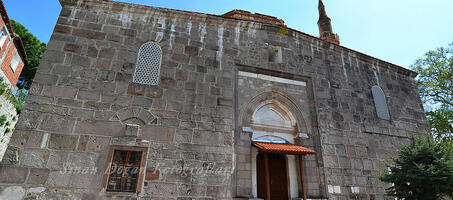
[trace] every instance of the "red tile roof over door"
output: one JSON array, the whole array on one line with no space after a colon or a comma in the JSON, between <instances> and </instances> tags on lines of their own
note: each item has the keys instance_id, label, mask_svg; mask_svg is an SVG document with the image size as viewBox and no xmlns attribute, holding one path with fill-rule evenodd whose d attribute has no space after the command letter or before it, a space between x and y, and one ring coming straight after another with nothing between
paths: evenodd
<instances>
[{"instance_id":1,"label":"red tile roof over door","mask_svg":"<svg viewBox=\"0 0 453 200\"><path fill-rule=\"evenodd\" d=\"M274 143L258 142L254 141L253 140L252 145L256 147L262 152L280 154L304 155L309 154L315 154L315 151L312 150L298 145L282 143Z\"/></svg>"}]
</instances>

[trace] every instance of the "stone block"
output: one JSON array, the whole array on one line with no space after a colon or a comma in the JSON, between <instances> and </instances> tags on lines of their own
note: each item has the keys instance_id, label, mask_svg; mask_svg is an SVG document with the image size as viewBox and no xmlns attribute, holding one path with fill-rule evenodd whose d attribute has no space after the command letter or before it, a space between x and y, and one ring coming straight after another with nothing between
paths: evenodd
<instances>
[{"instance_id":1,"label":"stone block","mask_svg":"<svg viewBox=\"0 0 453 200\"><path fill-rule=\"evenodd\" d=\"M96 154L92 153L78 152L71 152L73 153L69 153L69 156L67 161L67 165L64 166L66 166L74 168L89 168L96 167L96 163L97 159Z\"/></svg>"},{"instance_id":2,"label":"stone block","mask_svg":"<svg viewBox=\"0 0 453 200\"><path fill-rule=\"evenodd\" d=\"M161 98L163 95L163 89L160 88L156 86L148 86L147 88L146 86L145 92L145 96L149 98Z\"/></svg>"},{"instance_id":3,"label":"stone block","mask_svg":"<svg viewBox=\"0 0 453 200\"><path fill-rule=\"evenodd\" d=\"M69 87L65 87L49 86L45 86L43 91L43 95L45 96L54 97L58 97L74 99L75 96L77 92L77 89Z\"/></svg>"},{"instance_id":4,"label":"stone block","mask_svg":"<svg viewBox=\"0 0 453 200\"><path fill-rule=\"evenodd\" d=\"M5 165L14 165L18 163L19 162L19 158L20 150L18 147L10 146L8 146L2 159L0 163L0 164Z\"/></svg>"},{"instance_id":5,"label":"stone block","mask_svg":"<svg viewBox=\"0 0 453 200\"><path fill-rule=\"evenodd\" d=\"M162 88L171 89L175 89L177 87L177 83L176 80L175 80L171 78L166 77L162 77L160 80L159 86Z\"/></svg>"},{"instance_id":6,"label":"stone block","mask_svg":"<svg viewBox=\"0 0 453 200\"><path fill-rule=\"evenodd\" d=\"M50 131L67 133L71 133L75 122L74 123L74 119L68 118L63 116L55 115L46 115L44 118L42 123L40 127L42 129L40 130Z\"/></svg>"},{"instance_id":7,"label":"stone block","mask_svg":"<svg viewBox=\"0 0 453 200\"><path fill-rule=\"evenodd\" d=\"M76 144L77 146L77 140L78 140L77 136L71 135L52 134L51 134L50 138L49 147L50 149L63 150L71 150L69 151L75 150Z\"/></svg>"},{"instance_id":8,"label":"stone block","mask_svg":"<svg viewBox=\"0 0 453 200\"><path fill-rule=\"evenodd\" d=\"M74 29L72 34L75 36L80 37L86 38L89 39L100 40L104 40L106 35L106 33L96 31L81 29Z\"/></svg>"},{"instance_id":9,"label":"stone block","mask_svg":"<svg viewBox=\"0 0 453 200\"><path fill-rule=\"evenodd\" d=\"M87 101L83 104L83 108L97 110L109 110L111 105L112 104L99 102L91 101Z\"/></svg>"},{"instance_id":10,"label":"stone block","mask_svg":"<svg viewBox=\"0 0 453 200\"><path fill-rule=\"evenodd\" d=\"M180 196L205 196L206 194L206 186L202 185L195 185L181 184L180 186L179 184L178 191Z\"/></svg>"},{"instance_id":11,"label":"stone block","mask_svg":"<svg viewBox=\"0 0 453 200\"><path fill-rule=\"evenodd\" d=\"M71 186L77 188L84 188L88 189L93 188L99 188L101 185L101 179L102 179L97 173L96 175L90 174L75 174L71 176Z\"/></svg>"},{"instance_id":12,"label":"stone block","mask_svg":"<svg viewBox=\"0 0 453 200\"><path fill-rule=\"evenodd\" d=\"M66 51L74 53L80 54L82 50L82 46L75 44L71 43L67 43L66 45L65 43L64 50L65 51Z\"/></svg>"},{"instance_id":13,"label":"stone block","mask_svg":"<svg viewBox=\"0 0 453 200\"><path fill-rule=\"evenodd\" d=\"M223 133L210 131L202 131L196 130L193 135L193 143L197 144L216 145L223 145L225 140Z\"/></svg>"},{"instance_id":14,"label":"stone block","mask_svg":"<svg viewBox=\"0 0 453 200\"><path fill-rule=\"evenodd\" d=\"M185 54L188 55L193 56L197 56L198 54L198 47L190 46L186 46L185 49Z\"/></svg>"},{"instance_id":15,"label":"stone block","mask_svg":"<svg viewBox=\"0 0 453 200\"><path fill-rule=\"evenodd\" d=\"M149 181L158 180L159 180L159 176L160 172L157 170L149 170L151 171L146 171L145 180Z\"/></svg>"},{"instance_id":16,"label":"stone block","mask_svg":"<svg viewBox=\"0 0 453 200\"><path fill-rule=\"evenodd\" d=\"M177 143L188 143L192 142L192 138L193 132L192 130L177 130L175 134L174 142Z\"/></svg>"},{"instance_id":17,"label":"stone block","mask_svg":"<svg viewBox=\"0 0 453 200\"><path fill-rule=\"evenodd\" d=\"M48 169L44 169L33 168L29 170L31 171L30 172L27 180L27 184L34 184L32 185L39 184L44 184L47 180L49 176L50 170Z\"/></svg>"},{"instance_id":18,"label":"stone block","mask_svg":"<svg viewBox=\"0 0 453 200\"><path fill-rule=\"evenodd\" d=\"M363 159L363 166L365 170L372 170L374 169L372 161L369 159Z\"/></svg>"},{"instance_id":19,"label":"stone block","mask_svg":"<svg viewBox=\"0 0 453 200\"><path fill-rule=\"evenodd\" d=\"M150 108L152 106L153 100L148 98L139 96L135 96L133 101L132 104L134 106L139 106L147 108Z\"/></svg>"},{"instance_id":20,"label":"stone block","mask_svg":"<svg viewBox=\"0 0 453 200\"><path fill-rule=\"evenodd\" d=\"M177 186L176 184L166 183L150 183L149 182L148 187L145 191L147 195L150 195L154 197L173 197L177 195Z\"/></svg>"},{"instance_id":21,"label":"stone block","mask_svg":"<svg viewBox=\"0 0 453 200\"><path fill-rule=\"evenodd\" d=\"M65 163L68 156L68 152L54 151L50 154L47 164L47 168L54 170L62 170L64 166L64 162Z\"/></svg>"},{"instance_id":22,"label":"stone block","mask_svg":"<svg viewBox=\"0 0 453 200\"><path fill-rule=\"evenodd\" d=\"M55 64L58 63L63 63L63 62L65 58L65 53L61 51L49 50L47 51L46 51L43 57L43 61L44 61Z\"/></svg>"},{"instance_id":23,"label":"stone block","mask_svg":"<svg viewBox=\"0 0 453 200\"><path fill-rule=\"evenodd\" d=\"M134 124L126 124L126 128L125 135L131 137L137 137L139 132L139 126Z\"/></svg>"},{"instance_id":24,"label":"stone block","mask_svg":"<svg viewBox=\"0 0 453 200\"><path fill-rule=\"evenodd\" d=\"M82 90L82 89L78 91L77 95L77 99L82 100L87 100L98 101L100 98L100 92L98 91Z\"/></svg>"},{"instance_id":25,"label":"stone block","mask_svg":"<svg viewBox=\"0 0 453 200\"><path fill-rule=\"evenodd\" d=\"M182 92L178 90L169 90L171 89L164 91L164 99L174 101L180 101L180 102L184 101L185 97L185 94Z\"/></svg>"},{"instance_id":26,"label":"stone block","mask_svg":"<svg viewBox=\"0 0 453 200\"><path fill-rule=\"evenodd\" d=\"M73 55L72 57L71 64L75 66L86 67L90 67L91 63L91 62L90 58L83 56L77 55Z\"/></svg>"},{"instance_id":27,"label":"stone block","mask_svg":"<svg viewBox=\"0 0 453 200\"><path fill-rule=\"evenodd\" d=\"M94 136L90 136L87 145L87 151L90 152L105 152L108 148L109 150L110 138L108 137L102 137Z\"/></svg>"},{"instance_id":28,"label":"stone block","mask_svg":"<svg viewBox=\"0 0 453 200\"><path fill-rule=\"evenodd\" d=\"M159 127L148 125L146 125L142 127L138 137L140 139L144 139L153 141L164 142L169 142L173 140L174 134L174 130L173 128Z\"/></svg>"},{"instance_id":29,"label":"stone block","mask_svg":"<svg viewBox=\"0 0 453 200\"><path fill-rule=\"evenodd\" d=\"M107 121L89 120L85 120L77 123L75 130L76 133L85 134L92 134L108 136L123 136L124 134L125 128L120 122L112 121Z\"/></svg>"},{"instance_id":30,"label":"stone block","mask_svg":"<svg viewBox=\"0 0 453 200\"><path fill-rule=\"evenodd\" d=\"M48 151L47 150L35 149L24 149L24 151L22 155L20 157L20 165L29 167L40 168L44 168L46 165L49 155Z\"/></svg>"},{"instance_id":31,"label":"stone block","mask_svg":"<svg viewBox=\"0 0 453 200\"><path fill-rule=\"evenodd\" d=\"M35 131L15 130L14 134L12 136L9 144L14 146L21 147L36 148L40 147L43 134L42 132Z\"/></svg>"},{"instance_id":32,"label":"stone block","mask_svg":"<svg viewBox=\"0 0 453 200\"><path fill-rule=\"evenodd\" d=\"M145 93L145 87L144 85L136 84L129 84L128 88L127 93L132 95L143 96Z\"/></svg>"},{"instance_id":33,"label":"stone block","mask_svg":"<svg viewBox=\"0 0 453 200\"><path fill-rule=\"evenodd\" d=\"M69 173L64 173L64 171L51 171L49 174L49 176L46 182L46 185L53 187L68 187L71 180L71 174Z\"/></svg>"},{"instance_id":34,"label":"stone block","mask_svg":"<svg viewBox=\"0 0 453 200\"><path fill-rule=\"evenodd\" d=\"M7 200L22 200L25 195L26 191L22 186L8 186L1 191L0 195L0 199Z\"/></svg>"},{"instance_id":35,"label":"stone block","mask_svg":"<svg viewBox=\"0 0 453 200\"><path fill-rule=\"evenodd\" d=\"M20 184L24 183L28 174L28 170L27 168L15 167L0 166L0 182L3 183L13 183Z\"/></svg>"},{"instance_id":36,"label":"stone block","mask_svg":"<svg viewBox=\"0 0 453 200\"><path fill-rule=\"evenodd\" d=\"M115 57L115 52L116 52L114 48L102 48L99 53L98 57L101 58L105 58L110 59L114 57Z\"/></svg>"}]
</instances>

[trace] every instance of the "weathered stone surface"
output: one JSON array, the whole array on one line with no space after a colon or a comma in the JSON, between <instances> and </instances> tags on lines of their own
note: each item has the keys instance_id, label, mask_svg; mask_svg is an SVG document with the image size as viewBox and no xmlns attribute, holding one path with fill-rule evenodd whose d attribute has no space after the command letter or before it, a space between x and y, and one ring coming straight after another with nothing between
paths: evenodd
<instances>
[{"instance_id":1,"label":"weathered stone surface","mask_svg":"<svg viewBox=\"0 0 453 200\"><path fill-rule=\"evenodd\" d=\"M141 131L138 138L142 139L146 139L154 141L166 141L168 142L173 140L174 130L173 128L167 128L151 126L145 126L141 128Z\"/></svg>"},{"instance_id":2,"label":"weathered stone surface","mask_svg":"<svg viewBox=\"0 0 453 200\"><path fill-rule=\"evenodd\" d=\"M51 171L49 175L49 177L46 182L46 185L50 186L59 187L65 187L69 186L71 174L69 173L64 173L64 171L62 170L60 171Z\"/></svg>"},{"instance_id":3,"label":"weathered stone surface","mask_svg":"<svg viewBox=\"0 0 453 200\"><path fill-rule=\"evenodd\" d=\"M75 153L70 153L67 162L67 166L77 168L75 167L84 168L88 168L95 167L96 165L96 155L92 153L87 153L77 152L73 152Z\"/></svg>"},{"instance_id":4,"label":"weathered stone surface","mask_svg":"<svg viewBox=\"0 0 453 200\"><path fill-rule=\"evenodd\" d=\"M177 186L176 184L160 183L150 183L148 186L147 190L146 188L146 193L149 195L157 197L169 197L176 196L177 190Z\"/></svg>"},{"instance_id":5,"label":"weathered stone surface","mask_svg":"<svg viewBox=\"0 0 453 200\"><path fill-rule=\"evenodd\" d=\"M87 134L105 135L108 136L119 136L123 135L125 127L118 122L110 121L102 121L86 120L77 123L75 130L76 133Z\"/></svg>"},{"instance_id":6,"label":"weathered stone surface","mask_svg":"<svg viewBox=\"0 0 453 200\"><path fill-rule=\"evenodd\" d=\"M28 170L27 168L15 167L0 166L0 179L1 183L16 183L20 184L25 182L26 179L28 174Z\"/></svg>"},{"instance_id":7,"label":"weathered stone surface","mask_svg":"<svg viewBox=\"0 0 453 200\"><path fill-rule=\"evenodd\" d=\"M48 147L52 149L61 150L74 150L77 144L78 137L76 136L70 135L52 134L51 134L49 143Z\"/></svg>"},{"instance_id":8,"label":"weathered stone surface","mask_svg":"<svg viewBox=\"0 0 453 200\"><path fill-rule=\"evenodd\" d=\"M31 171L30 172L27 181L28 184L44 184L49 176L50 170L48 169L39 169L33 168L29 170Z\"/></svg>"},{"instance_id":9,"label":"weathered stone surface","mask_svg":"<svg viewBox=\"0 0 453 200\"><path fill-rule=\"evenodd\" d=\"M9 200L22 200L23 196L24 197L26 192L24 188L20 186L9 186L2 190L0 194L0 199Z\"/></svg>"},{"instance_id":10,"label":"weathered stone surface","mask_svg":"<svg viewBox=\"0 0 453 200\"><path fill-rule=\"evenodd\" d=\"M13 146L9 146L6 150L3 156L3 158L0 163L0 164L5 165L14 165L18 163L19 162L19 158L20 150L19 148Z\"/></svg>"},{"instance_id":11,"label":"weathered stone surface","mask_svg":"<svg viewBox=\"0 0 453 200\"><path fill-rule=\"evenodd\" d=\"M54 170L62 170L66 161L67 157L68 157L68 153L66 152L56 151L54 151L50 154L49 159L47 164L47 168Z\"/></svg>"},{"instance_id":12,"label":"weathered stone surface","mask_svg":"<svg viewBox=\"0 0 453 200\"><path fill-rule=\"evenodd\" d=\"M107 148L108 149L110 142L110 138L106 137L103 137L91 136L88 141L87 147L87 151L92 152L105 152Z\"/></svg>"},{"instance_id":13,"label":"weathered stone surface","mask_svg":"<svg viewBox=\"0 0 453 200\"><path fill-rule=\"evenodd\" d=\"M137 125L131 125L127 124L126 127L125 135L128 136L133 137L137 137L139 132L139 126Z\"/></svg>"},{"instance_id":14,"label":"weathered stone surface","mask_svg":"<svg viewBox=\"0 0 453 200\"><path fill-rule=\"evenodd\" d=\"M24 149L24 151L20 157L20 165L28 167L40 168L44 168L45 167L49 156L49 152L47 150L35 149Z\"/></svg>"},{"instance_id":15,"label":"weathered stone surface","mask_svg":"<svg viewBox=\"0 0 453 200\"><path fill-rule=\"evenodd\" d=\"M143 183L143 192L136 197L142 199L233 199L237 197L252 198L252 154L256 149L250 145L256 120L254 113L263 106L272 105L271 110L280 114L266 116L271 120L283 116L286 125L291 124L284 132L299 133L285 135L290 142L315 150L317 155L304 156L307 195L311 198L328 199L350 199L351 187L360 188L360 199L383 199L385 186L376 177L385 167L385 163L411 135L427 133L429 127L424 117L412 72L340 46L334 45L296 31L258 22L249 22L245 27L243 21L192 13L106 1L85 0L79 3L67 0L37 74L11 143L8 164L19 166L16 171L10 169L12 174L22 174L15 180L0 176L0 184L27 184L27 188L41 187L44 180L46 189L42 194L43 199L97 198L104 195L101 172L107 168L107 155L112 146L147 147L147 166L157 163L171 167L189 168L194 166L208 169L213 166L234 168L232 173L181 176L161 169L158 177L151 177ZM161 47L162 55L158 86L132 84L139 48L146 41L153 41ZM379 85L386 97L390 120L381 120L377 114L371 89L372 85ZM68 173L69 167L92 167L98 169L98 174ZM267 132L279 133L282 127L260 127ZM25 179L29 170L43 178ZM303 139L293 137L304 133L310 137ZM115 194L105 198L123 198ZM299 169L298 164L293 164L292 169ZM15 154L19 156L19 161L14 161Z\"/></svg>"}]
</instances>

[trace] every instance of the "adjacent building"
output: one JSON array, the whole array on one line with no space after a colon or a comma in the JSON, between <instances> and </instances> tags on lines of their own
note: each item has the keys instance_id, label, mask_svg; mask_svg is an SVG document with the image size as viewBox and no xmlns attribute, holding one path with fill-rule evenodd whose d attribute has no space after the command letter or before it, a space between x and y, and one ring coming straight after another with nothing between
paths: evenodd
<instances>
[{"instance_id":1,"label":"adjacent building","mask_svg":"<svg viewBox=\"0 0 453 200\"><path fill-rule=\"evenodd\" d=\"M287 27L283 20L270 16L239 10L235 10L222 15L215 15L102 0L59 0L63 8L32 86L6 155L0 166L0 197L8 199L12 194L17 199L149 199L157 200L214 199L385 199L385 185L377 177L402 144L409 142L409 136L428 133L429 129L414 79L415 72L342 46L338 35L334 33L323 3L319 1L319 20L320 38Z\"/></svg>"},{"instance_id":2,"label":"adjacent building","mask_svg":"<svg viewBox=\"0 0 453 200\"><path fill-rule=\"evenodd\" d=\"M13 88L15 87L24 66L28 62L24 47L21 39L19 35L15 34L12 28L7 12L3 3L4 2L0 0L0 13L1 17L0 26L0 64L1 66L0 75L4 80L8 84Z\"/></svg>"}]
</instances>

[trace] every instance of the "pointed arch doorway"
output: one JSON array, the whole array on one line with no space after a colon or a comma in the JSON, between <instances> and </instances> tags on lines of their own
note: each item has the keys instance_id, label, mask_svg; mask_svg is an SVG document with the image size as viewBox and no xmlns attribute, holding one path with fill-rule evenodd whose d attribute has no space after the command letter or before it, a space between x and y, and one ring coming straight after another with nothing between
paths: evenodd
<instances>
[{"instance_id":1,"label":"pointed arch doorway","mask_svg":"<svg viewBox=\"0 0 453 200\"><path fill-rule=\"evenodd\" d=\"M277 101L272 100L263 103L255 110L253 117L250 123L252 131L252 144L254 148L252 148L252 193L255 198L261 198L267 200L284 200L301 197L306 200L304 173L303 156L309 154L314 154L315 152L311 150L295 144L295 139L298 135L298 130L296 121L294 115L284 106Z\"/></svg>"}]
</instances>

